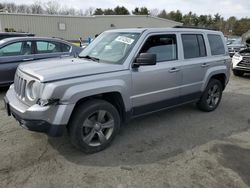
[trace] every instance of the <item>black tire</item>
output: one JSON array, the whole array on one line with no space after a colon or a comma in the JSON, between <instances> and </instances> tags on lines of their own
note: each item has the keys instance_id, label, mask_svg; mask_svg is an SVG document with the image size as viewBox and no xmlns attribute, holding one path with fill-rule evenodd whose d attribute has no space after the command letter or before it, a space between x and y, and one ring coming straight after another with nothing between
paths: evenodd
<instances>
[{"instance_id":1,"label":"black tire","mask_svg":"<svg viewBox=\"0 0 250 188\"><path fill-rule=\"evenodd\" d=\"M202 95L202 96L197 104L198 108L203 111L208 112L215 110L218 106L221 100L223 89L222 82L216 79L211 79L208 84L205 90ZM214 89L217 88L216 93L213 95L211 94L213 89Z\"/></svg>"},{"instance_id":2,"label":"black tire","mask_svg":"<svg viewBox=\"0 0 250 188\"><path fill-rule=\"evenodd\" d=\"M244 74L244 72L239 70L233 70L233 74L236 76L243 76Z\"/></svg>"},{"instance_id":3,"label":"black tire","mask_svg":"<svg viewBox=\"0 0 250 188\"><path fill-rule=\"evenodd\" d=\"M86 153L93 153L98 152L104 149L109 146L119 131L120 125L120 117L118 112L116 108L111 104L103 100L94 99L83 103L79 105L74 111L71 119L69 125L69 131L70 139L73 145L79 149ZM111 128L102 128L106 125L106 127L111 126L113 120L113 124Z\"/></svg>"}]
</instances>

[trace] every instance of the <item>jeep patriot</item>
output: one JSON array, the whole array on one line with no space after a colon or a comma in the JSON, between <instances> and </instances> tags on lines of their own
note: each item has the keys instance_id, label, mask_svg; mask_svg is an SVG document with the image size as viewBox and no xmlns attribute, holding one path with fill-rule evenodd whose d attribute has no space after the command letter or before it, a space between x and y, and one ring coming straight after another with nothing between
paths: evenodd
<instances>
[{"instance_id":1,"label":"jeep patriot","mask_svg":"<svg viewBox=\"0 0 250 188\"><path fill-rule=\"evenodd\" d=\"M122 123L132 118L169 108L188 103L196 103L199 109L208 112L215 110L221 101L222 93L229 80L231 62L224 37L221 32L209 30L184 28L139 28L137 29L123 29L106 31L100 35L76 58L72 58L45 60L42 62L21 64L16 71L14 83L9 89L4 100L8 115L12 115L24 128L32 131L43 132L51 136L60 136L67 130L72 144L86 153L92 153L100 151L107 147L116 136Z\"/></svg>"}]
</instances>

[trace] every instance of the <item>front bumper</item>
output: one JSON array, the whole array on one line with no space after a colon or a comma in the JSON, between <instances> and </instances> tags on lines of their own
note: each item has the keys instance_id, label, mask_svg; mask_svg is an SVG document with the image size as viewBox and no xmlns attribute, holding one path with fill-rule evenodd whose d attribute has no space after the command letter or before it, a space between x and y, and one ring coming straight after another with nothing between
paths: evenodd
<instances>
[{"instance_id":1,"label":"front bumper","mask_svg":"<svg viewBox=\"0 0 250 188\"><path fill-rule=\"evenodd\" d=\"M247 72L245 73L250 73L250 68L243 67L237 66L232 68L234 69L232 70L237 70Z\"/></svg>"},{"instance_id":2,"label":"front bumper","mask_svg":"<svg viewBox=\"0 0 250 188\"><path fill-rule=\"evenodd\" d=\"M62 135L70 117L72 111L74 107L73 105L54 105L42 107L36 104L32 106L28 106L22 102L20 100L16 95L14 89L11 87L8 91L4 99L5 105L8 115L11 115L21 124L19 125L31 131L42 132L47 134L50 136L60 136Z\"/></svg>"}]
</instances>

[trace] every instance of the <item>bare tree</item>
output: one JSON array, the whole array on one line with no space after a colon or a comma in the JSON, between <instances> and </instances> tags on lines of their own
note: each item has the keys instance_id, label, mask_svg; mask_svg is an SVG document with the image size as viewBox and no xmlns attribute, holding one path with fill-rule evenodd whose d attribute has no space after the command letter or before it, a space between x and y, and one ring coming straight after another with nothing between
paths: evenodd
<instances>
[{"instance_id":1,"label":"bare tree","mask_svg":"<svg viewBox=\"0 0 250 188\"><path fill-rule=\"evenodd\" d=\"M34 14L43 14L44 12L44 8L43 10L42 3L39 1L35 1L31 6L31 13Z\"/></svg>"},{"instance_id":2,"label":"bare tree","mask_svg":"<svg viewBox=\"0 0 250 188\"><path fill-rule=\"evenodd\" d=\"M12 13L16 13L17 11L17 6L13 3L7 3L5 4L5 8L8 12Z\"/></svg>"},{"instance_id":3,"label":"bare tree","mask_svg":"<svg viewBox=\"0 0 250 188\"><path fill-rule=\"evenodd\" d=\"M22 4L23 5L18 5L17 8L17 13L30 13L30 7L26 5Z\"/></svg>"},{"instance_id":4,"label":"bare tree","mask_svg":"<svg viewBox=\"0 0 250 188\"><path fill-rule=\"evenodd\" d=\"M45 10L47 14L58 14L60 9L60 6L58 2L56 1L49 1L43 6L45 6Z\"/></svg>"},{"instance_id":5,"label":"bare tree","mask_svg":"<svg viewBox=\"0 0 250 188\"><path fill-rule=\"evenodd\" d=\"M90 8L86 9L84 15L87 16L92 16L94 14L95 8L93 7L88 7Z\"/></svg>"},{"instance_id":6,"label":"bare tree","mask_svg":"<svg viewBox=\"0 0 250 188\"><path fill-rule=\"evenodd\" d=\"M150 15L156 17L157 17L159 13L159 9L155 8L150 10Z\"/></svg>"},{"instance_id":7,"label":"bare tree","mask_svg":"<svg viewBox=\"0 0 250 188\"><path fill-rule=\"evenodd\" d=\"M82 16L84 16L84 11L81 9L80 8L77 12L77 15Z\"/></svg>"}]
</instances>

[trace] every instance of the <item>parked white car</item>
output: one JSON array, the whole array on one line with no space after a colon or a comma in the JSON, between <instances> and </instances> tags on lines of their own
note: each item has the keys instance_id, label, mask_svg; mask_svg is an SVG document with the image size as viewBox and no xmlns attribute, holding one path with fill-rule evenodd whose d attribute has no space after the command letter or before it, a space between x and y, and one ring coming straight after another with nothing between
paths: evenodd
<instances>
[{"instance_id":1,"label":"parked white car","mask_svg":"<svg viewBox=\"0 0 250 188\"><path fill-rule=\"evenodd\" d=\"M232 59L232 69L235 76L243 76L244 73L250 73L250 48L249 48L242 50L234 55Z\"/></svg>"}]
</instances>

